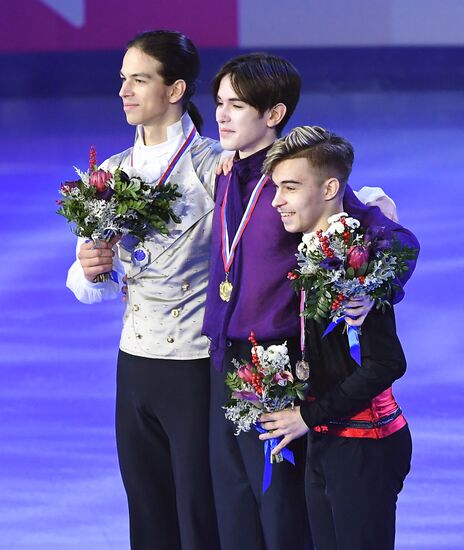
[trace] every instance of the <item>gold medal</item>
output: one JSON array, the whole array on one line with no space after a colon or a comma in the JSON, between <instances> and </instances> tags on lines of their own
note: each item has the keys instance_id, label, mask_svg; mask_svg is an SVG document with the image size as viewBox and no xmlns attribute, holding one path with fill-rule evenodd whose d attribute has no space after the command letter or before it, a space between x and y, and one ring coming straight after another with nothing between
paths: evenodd
<instances>
[{"instance_id":1,"label":"gold medal","mask_svg":"<svg viewBox=\"0 0 464 550\"><path fill-rule=\"evenodd\" d=\"M226 279L222 282L220 283L219 288L219 294L221 299L226 302L229 302L232 294L233 287L232 283L229 282L226 275Z\"/></svg>"},{"instance_id":2,"label":"gold medal","mask_svg":"<svg viewBox=\"0 0 464 550\"><path fill-rule=\"evenodd\" d=\"M295 370L297 378L302 381L306 381L309 377L310 371L309 367L309 363L303 359L299 361L298 361L295 366Z\"/></svg>"},{"instance_id":3,"label":"gold medal","mask_svg":"<svg viewBox=\"0 0 464 550\"><path fill-rule=\"evenodd\" d=\"M219 297L225 302L229 302L232 294L233 286L228 280L228 274L234 260L235 252L247 225L251 217L261 192L269 180L269 177L265 175L262 176L255 186L241 219L232 242L229 241L229 234L227 224L227 220L226 209L227 205L229 188L233 171L230 171L221 208L221 248L223 265L226 276L224 281L219 284Z\"/></svg>"}]
</instances>

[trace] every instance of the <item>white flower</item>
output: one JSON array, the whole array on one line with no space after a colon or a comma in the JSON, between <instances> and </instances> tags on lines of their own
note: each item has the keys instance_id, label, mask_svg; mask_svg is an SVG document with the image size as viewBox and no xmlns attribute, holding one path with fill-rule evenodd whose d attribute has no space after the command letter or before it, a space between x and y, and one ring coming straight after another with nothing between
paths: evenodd
<instances>
[{"instance_id":1,"label":"white flower","mask_svg":"<svg viewBox=\"0 0 464 550\"><path fill-rule=\"evenodd\" d=\"M263 362L264 352L264 348L261 346L256 346L256 348L253 347L251 351L252 354L256 354L261 364Z\"/></svg>"},{"instance_id":2,"label":"white flower","mask_svg":"<svg viewBox=\"0 0 464 550\"><path fill-rule=\"evenodd\" d=\"M330 225L326 232L329 235L339 233L337 234L341 234L345 232L345 227L341 222L337 221Z\"/></svg>"},{"instance_id":3,"label":"white flower","mask_svg":"<svg viewBox=\"0 0 464 550\"><path fill-rule=\"evenodd\" d=\"M302 243L298 246L305 245L310 252L316 252L319 246L319 241L317 236L315 232L310 232L312 233L307 233L303 234L302 241ZM300 250L300 247L297 249Z\"/></svg>"},{"instance_id":4,"label":"white flower","mask_svg":"<svg viewBox=\"0 0 464 550\"><path fill-rule=\"evenodd\" d=\"M360 227L360 222L356 219L351 217L347 217L345 221L346 221L346 225L351 229L356 229Z\"/></svg>"},{"instance_id":5,"label":"white flower","mask_svg":"<svg viewBox=\"0 0 464 550\"><path fill-rule=\"evenodd\" d=\"M272 354L274 353L277 354L283 355L287 355L288 351L286 344L285 342L284 344L276 345L270 345L267 351Z\"/></svg>"},{"instance_id":6,"label":"white flower","mask_svg":"<svg viewBox=\"0 0 464 550\"><path fill-rule=\"evenodd\" d=\"M344 212L342 212L337 214L336 214L329 217L328 220L329 225L330 225L337 222L343 217L348 217L348 214Z\"/></svg>"}]
</instances>

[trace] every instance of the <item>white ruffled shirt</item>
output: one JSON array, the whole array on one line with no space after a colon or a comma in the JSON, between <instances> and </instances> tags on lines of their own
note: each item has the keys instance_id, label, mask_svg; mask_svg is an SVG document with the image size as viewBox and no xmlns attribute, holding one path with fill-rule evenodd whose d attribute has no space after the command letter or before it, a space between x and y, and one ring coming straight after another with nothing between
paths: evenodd
<instances>
[{"instance_id":1,"label":"white ruffled shirt","mask_svg":"<svg viewBox=\"0 0 464 550\"><path fill-rule=\"evenodd\" d=\"M136 137L133 149L132 158L133 166L143 173L145 178L149 181L155 181L159 179L168 167L172 158L181 146L184 140L182 121L180 120L167 128L167 140L157 145L145 145L143 135L143 126L138 126L136 130Z\"/></svg>"}]
</instances>

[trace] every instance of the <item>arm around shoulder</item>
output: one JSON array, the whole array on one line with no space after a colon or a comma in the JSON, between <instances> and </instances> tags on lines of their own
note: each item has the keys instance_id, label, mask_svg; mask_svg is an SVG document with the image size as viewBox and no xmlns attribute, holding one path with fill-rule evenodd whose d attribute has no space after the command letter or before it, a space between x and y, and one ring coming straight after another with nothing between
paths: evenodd
<instances>
[{"instance_id":1,"label":"arm around shoulder","mask_svg":"<svg viewBox=\"0 0 464 550\"><path fill-rule=\"evenodd\" d=\"M198 177L205 187L206 190L211 197L214 197L216 174L216 170L223 151L219 143L211 138L203 137L199 137L195 142L191 150L192 162Z\"/></svg>"}]
</instances>

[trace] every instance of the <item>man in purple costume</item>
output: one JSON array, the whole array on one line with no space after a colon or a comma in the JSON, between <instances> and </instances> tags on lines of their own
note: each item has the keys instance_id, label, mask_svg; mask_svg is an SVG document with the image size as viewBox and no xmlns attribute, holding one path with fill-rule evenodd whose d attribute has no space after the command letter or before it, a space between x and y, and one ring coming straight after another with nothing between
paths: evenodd
<instances>
[{"instance_id":1,"label":"man in purple costume","mask_svg":"<svg viewBox=\"0 0 464 550\"><path fill-rule=\"evenodd\" d=\"M210 448L212 475L222 550L250 549L257 550L305 549L311 547L304 496L305 441L298 440L289 445L295 456L295 467L286 462L274 466L271 486L263 496L261 487L264 461L263 443L259 441L257 432L252 431L235 436L233 424L225 419L222 407L229 398L224 376L232 368L231 359L251 358L248 338L252 329L260 344L266 346L287 340L292 364L298 359L299 349L298 297L290 288L285 275L296 266L295 251L301 236L285 232L279 215L273 208L274 186L270 180L261 176L262 165L268 150L280 133L296 107L300 91L300 78L295 68L284 59L265 54L249 54L230 60L217 74L213 83L213 93L217 105L216 114L222 147L236 152L233 168L229 176L219 176L217 180L209 283L203 333L210 338L212 358ZM366 217L381 224L386 219L377 208L364 206L347 186L344 202L344 209L363 223ZM360 325L372 305L365 300L351 305L347 312L349 324ZM400 229L399 238L407 245L410 234Z\"/></svg>"}]
</instances>

